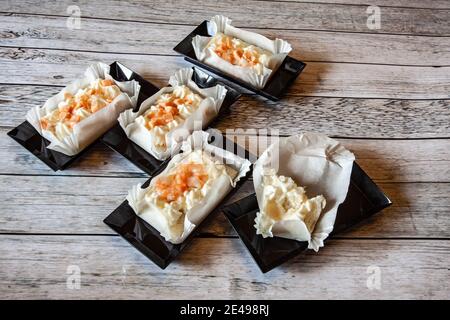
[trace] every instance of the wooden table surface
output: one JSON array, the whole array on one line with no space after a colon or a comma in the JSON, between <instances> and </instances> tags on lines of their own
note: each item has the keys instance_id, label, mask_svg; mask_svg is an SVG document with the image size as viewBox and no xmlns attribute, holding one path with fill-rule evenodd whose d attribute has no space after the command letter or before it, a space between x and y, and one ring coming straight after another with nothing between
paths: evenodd
<instances>
[{"instance_id":1,"label":"wooden table surface","mask_svg":"<svg viewBox=\"0 0 450 320\"><path fill-rule=\"evenodd\" d=\"M231 1L139 0L130 1L53 1L7 0L0 3L0 298L47 298L242 299L393 298L450 299L450 1L396 0ZM292 56L307 62L307 68L280 102L276 103L246 95L217 124L218 129L277 129L282 136L308 131L320 132L336 138L356 154L357 161L394 202L392 206L359 226L333 239L318 253L303 254L267 274L262 274L225 218L221 214L201 230L201 235L165 270L161 270L108 228L102 221L124 198L130 186L148 177L125 159L99 143L70 169L55 173L5 134L22 121L30 107L42 104L64 86L81 75L88 64L98 61L109 63L118 60L158 85L164 85L175 70L189 65L171 49L197 25L215 14L230 16L236 26L248 28L267 36L285 38L294 46ZM368 29L368 2L379 5L381 17L380 29ZM67 28L68 7L74 4L82 11L80 29ZM79 289L67 285L68 278L78 267L81 273ZM251 180L239 192L236 199L252 192Z\"/></svg>"}]
</instances>

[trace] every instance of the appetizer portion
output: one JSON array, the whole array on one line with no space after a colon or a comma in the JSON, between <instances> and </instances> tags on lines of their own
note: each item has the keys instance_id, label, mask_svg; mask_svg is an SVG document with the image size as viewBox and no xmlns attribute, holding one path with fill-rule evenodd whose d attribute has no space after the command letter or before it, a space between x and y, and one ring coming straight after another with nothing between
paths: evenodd
<instances>
[{"instance_id":1,"label":"appetizer portion","mask_svg":"<svg viewBox=\"0 0 450 320\"><path fill-rule=\"evenodd\" d=\"M129 192L127 197L128 203L137 215L157 230L165 240L175 244L183 242L208 214L212 212L227 194L235 187L237 182L250 170L251 162L232 153L208 143L209 133L201 131L196 131L182 144L182 152L174 156L163 171L152 179L147 187L143 189L140 184L133 187Z\"/></svg>"},{"instance_id":2,"label":"appetizer portion","mask_svg":"<svg viewBox=\"0 0 450 320\"><path fill-rule=\"evenodd\" d=\"M106 79L97 79L85 88L81 88L73 95L68 92L64 92L64 100L58 103L57 108L46 115L40 118L40 123L42 130L46 130L52 132L57 138L61 140L72 133L74 125L78 123L106 106L112 102L121 92L118 86L116 86L112 80Z\"/></svg>"},{"instance_id":3,"label":"appetizer portion","mask_svg":"<svg viewBox=\"0 0 450 320\"><path fill-rule=\"evenodd\" d=\"M210 41L206 48L211 49L217 56L233 65L242 67L251 68L259 75L263 74L265 68L269 68L269 63L272 56L272 53L268 51L247 43L242 40L218 32Z\"/></svg>"},{"instance_id":4,"label":"appetizer portion","mask_svg":"<svg viewBox=\"0 0 450 320\"><path fill-rule=\"evenodd\" d=\"M280 139L272 144L265 150L254 164L253 179L259 210L256 215L255 224L256 233L266 237L279 237L308 242L308 248L318 251L333 229L338 208L347 196L354 159L354 155L338 142L324 135L309 132Z\"/></svg>"},{"instance_id":5,"label":"appetizer portion","mask_svg":"<svg viewBox=\"0 0 450 320\"><path fill-rule=\"evenodd\" d=\"M163 236L168 240L180 238L184 231L185 217L186 213L202 204L205 198L209 196L213 187L219 183L222 185L226 183L231 189L233 179L236 177L237 171L211 159L207 154L202 151L198 150L191 153L179 163L166 173L155 178L154 183L146 190L145 197L145 204L147 208L140 216L148 222L161 221L168 224L158 231L167 230L168 234Z\"/></svg>"},{"instance_id":6,"label":"appetizer portion","mask_svg":"<svg viewBox=\"0 0 450 320\"><path fill-rule=\"evenodd\" d=\"M233 77L243 81L259 89L264 87L272 74L276 71L292 48L288 42L280 39L271 40L259 34L243 30L232 26L231 20L224 16L216 15L208 23L208 29L211 36L208 37L197 35L192 39L192 45L197 59Z\"/></svg>"},{"instance_id":7,"label":"appetizer portion","mask_svg":"<svg viewBox=\"0 0 450 320\"><path fill-rule=\"evenodd\" d=\"M73 156L79 153L107 131L115 124L120 113L129 108L135 107L140 89L139 83L134 80L121 82L114 80L110 74L110 66L102 63L96 63L88 67L83 78L75 80L54 96L48 99L42 107L37 106L28 111L26 119L36 130L40 135L50 142L47 148L60 152L68 156Z\"/></svg>"},{"instance_id":8,"label":"appetizer portion","mask_svg":"<svg viewBox=\"0 0 450 320\"><path fill-rule=\"evenodd\" d=\"M149 131L153 138L155 147L158 149L165 151L167 147L166 137L169 132L184 122L192 113L196 111L204 98L185 85L174 87L173 92L162 94L155 102L144 114L136 118L136 123L144 127Z\"/></svg>"},{"instance_id":9,"label":"appetizer portion","mask_svg":"<svg viewBox=\"0 0 450 320\"><path fill-rule=\"evenodd\" d=\"M292 178L273 174L264 176L263 181L262 207L255 220L255 226L257 234L261 234L264 238L273 236L272 229L276 223L280 222L289 223L295 221L299 223L303 228L303 232L297 235L295 240L302 241L309 241L312 233L322 211L326 205L326 200L321 194L313 198L308 198L304 188L297 185Z\"/></svg>"},{"instance_id":10,"label":"appetizer portion","mask_svg":"<svg viewBox=\"0 0 450 320\"><path fill-rule=\"evenodd\" d=\"M217 116L227 93L225 87L221 85L201 89L192 79L193 73L193 68L185 68L177 71L169 80L170 86L164 87L152 96L142 102L137 111L125 110L119 117L119 123L128 138L158 160L165 160L178 151L183 141L195 130L203 129Z\"/></svg>"}]
</instances>

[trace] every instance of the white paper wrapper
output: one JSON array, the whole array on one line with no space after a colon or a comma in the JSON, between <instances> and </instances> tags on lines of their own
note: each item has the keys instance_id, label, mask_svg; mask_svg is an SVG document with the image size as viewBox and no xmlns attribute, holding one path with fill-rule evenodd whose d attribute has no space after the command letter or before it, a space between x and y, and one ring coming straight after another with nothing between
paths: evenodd
<instances>
[{"instance_id":1,"label":"white paper wrapper","mask_svg":"<svg viewBox=\"0 0 450 320\"><path fill-rule=\"evenodd\" d=\"M156 158L162 160L169 158L171 154L178 152L182 142L195 130L199 130L206 127L218 114L227 93L227 89L223 86L219 85L204 89L199 88L196 83L192 80L193 68L185 68L177 71L169 80L170 87L164 87L155 94L144 101L137 112L130 110L124 111L119 117L119 122L129 139L137 144ZM200 94L204 98L196 110L178 126L169 131L166 137L166 150L162 150L156 147L153 135L143 126L135 122L136 118L145 113L158 100L161 95L172 92L174 88L183 85L187 86L194 92Z\"/></svg>"},{"instance_id":2,"label":"white paper wrapper","mask_svg":"<svg viewBox=\"0 0 450 320\"><path fill-rule=\"evenodd\" d=\"M200 203L186 213L184 219L184 228L181 236L175 236L170 232L167 220L163 214L147 205L144 197L147 191L154 183L157 177L153 178L149 186L142 190L141 184L135 185L129 192L126 199L136 214L146 221L161 233L162 236L168 241L175 244L182 243L186 238L215 208L231 190L241 178L250 170L251 162L221 148L219 148L208 143L209 133L202 131L196 131L185 141L184 141L181 148L182 152L173 157L166 168L160 175L164 175L181 162L192 152L196 150L202 150L215 159L235 170L237 173L231 184L228 177L222 177L214 181L210 190Z\"/></svg>"},{"instance_id":3,"label":"white paper wrapper","mask_svg":"<svg viewBox=\"0 0 450 320\"><path fill-rule=\"evenodd\" d=\"M234 65L222 59L212 50L206 47L212 38L197 35L193 38L192 43L197 59L222 71L234 77L242 80L259 89L264 87L272 74L281 64L287 55L292 49L291 45L286 41L279 39L271 40L257 33L243 30L232 26L229 18L219 15L215 15L208 23L208 33L214 36L218 32L241 40L247 43L268 51L272 53L268 66L263 68L262 74L259 74L250 68Z\"/></svg>"},{"instance_id":4,"label":"white paper wrapper","mask_svg":"<svg viewBox=\"0 0 450 320\"><path fill-rule=\"evenodd\" d=\"M77 154L93 142L113 126L121 112L128 108L134 108L137 102L140 87L139 83L135 81L119 82L113 79L109 74L110 70L109 66L103 63L96 63L88 67L84 74L84 78L76 80L64 88L56 95L47 100L45 104L41 107L34 107L27 113L26 118L29 123L39 132L39 134L51 142L48 148L65 154L71 156ZM56 109L59 103L64 100L64 94L69 93L73 95L80 89L87 87L92 82L98 79L111 79L120 88L121 92L110 104L74 125L72 133L60 141L51 131L42 130L39 119Z\"/></svg>"},{"instance_id":5,"label":"white paper wrapper","mask_svg":"<svg viewBox=\"0 0 450 320\"><path fill-rule=\"evenodd\" d=\"M324 135L312 133L306 133L281 139L270 146L259 158L255 163L253 173L255 191L259 207L262 208L263 180L264 175L272 171L279 175L290 177L300 186L305 187L307 196L311 198L322 194L326 200L326 205L319 218L311 235L308 248L317 251L323 246L323 242L333 229L338 207L345 199L348 191L353 164L355 158L353 154L342 146L339 142ZM291 239L298 239L305 230L304 223L283 220L275 223L272 230L273 235Z\"/></svg>"}]
</instances>

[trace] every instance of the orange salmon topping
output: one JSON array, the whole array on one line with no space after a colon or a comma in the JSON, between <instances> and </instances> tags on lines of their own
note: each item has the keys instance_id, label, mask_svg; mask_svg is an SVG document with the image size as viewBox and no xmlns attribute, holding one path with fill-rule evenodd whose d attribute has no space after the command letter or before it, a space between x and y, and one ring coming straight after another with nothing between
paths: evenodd
<instances>
[{"instance_id":1,"label":"orange salmon topping","mask_svg":"<svg viewBox=\"0 0 450 320\"><path fill-rule=\"evenodd\" d=\"M167 202L175 201L187 191L198 188L202 188L208 179L208 175L203 165L194 163L190 163L186 164L180 164L171 175L158 178L155 185L156 191L160 200Z\"/></svg>"},{"instance_id":2,"label":"orange salmon topping","mask_svg":"<svg viewBox=\"0 0 450 320\"><path fill-rule=\"evenodd\" d=\"M244 52L242 48L238 47L232 42L232 38L228 36L223 36L218 42L214 51L218 56L234 65L247 66L253 66L259 63L259 59L257 51L252 51L248 50Z\"/></svg>"},{"instance_id":3,"label":"orange salmon topping","mask_svg":"<svg viewBox=\"0 0 450 320\"><path fill-rule=\"evenodd\" d=\"M80 116L75 114L77 110L81 108L91 113L95 113L96 112L105 106L105 105L92 104L90 98L93 96L102 96L107 103L111 103L114 97L104 97L104 93L102 89L89 88L83 93L75 97L71 94L67 92L64 93L64 100L67 105L59 109L55 115L57 121L64 122L71 128L82 119ZM43 118L40 121L41 127L45 130L55 130L56 124L55 120L51 120ZM107 79L109 80L100 80L100 84L104 87L114 85L114 81Z\"/></svg>"},{"instance_id":4,"label":"orange salmon topping","mask_svg":"<svg viewBox=\"0 0 450 320\"><path fill-rule=\"evenodd\" d=\"M103 79L105 80L101 80L101 85L104 86L110 86L114 84L114 82L112 80L108 79Z\"/></svg>"},{"instance_id":5,"label":"orange salmon topping","mask_svg":"<svg viewBox=\"0 0 450 320\"><path fill-rule=\"evenodd\" d=\"M194 102L190 99L186 98L181 98L171 97L169 101L161 102L156 105L157 109L148 113L145 117L146 119L146 127L150 130L158 126L162 126L166 125L175 119L179 112L178 106L185 104L191 104Z\"/></svg>"}]
</instances>

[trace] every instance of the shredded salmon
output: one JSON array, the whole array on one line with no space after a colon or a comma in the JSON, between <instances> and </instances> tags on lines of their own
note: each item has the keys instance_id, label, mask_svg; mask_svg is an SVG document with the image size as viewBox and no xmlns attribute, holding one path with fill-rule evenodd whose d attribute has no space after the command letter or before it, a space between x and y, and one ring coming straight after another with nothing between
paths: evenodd
<instances>
[{"instance_id":1,"label":"shredded salmon","mask_svg":"<svg viewBox=\"0 0 450 320\"><path fill-rule=\"evenodd\" d=\"M42 129L47 130L48 126L49 128L49 123L47 119L43 118L40 119L40 124Z\"/></svg>"},{"instance_id":2,"label":"shredded salmon","mask_svg":"<svg viewBox=\"0 0 450 320\"><path fill-rule=\"evenodd\" d=\"M172 97L167 101L161 102L156 105L157 109L148 113L145 117L146 119L146 127L150 130L158 126L162 126L166 125L175 119L179 112L178 106L185 104L191 104L194 102L190 99L186 98L180 98Z\"/></svg>"},{"instance_id":3,"label":"shredded salmon","mask_svg":"<svg viewBox=\"0 0 450 320\"><path fill-rule=\"evenodd\" d=\"M71 94L67 92L64 93L64 101L68 104L64 107L59 109L56 117L58 121L66 123L69 128L73 128L74 125L81 121L81 117L78 115L76 115L76 110L83 109L91 113L91 114L96 112L105 106L101 107L97 105L91 104L90 97L97 95L104 95L103 90L99 89L91 88L79 96L75 97ZM40 122L42 129L47 130L55 130L56 124L48 119L42 118L41 117ZM114 85L113 81L108 79L100 80L100 84L104 87ZM111 103L113 99L104 97L107 103Z\"/></svg>"},{"instance_id":4,"label":"shredded salmon","mask_svg":"<svg viewBox=\"0 0 450 320\"><path fill-rule=\"evenodd\" d=\"M170 175L158 178L156 179L155 188L159 199L166 202L171 202L176 200L187 191L198 188L202 188L208 179L208 175L203 164L193 163L189 163L187 164L180 164L175 171L175 172Z\"/></svg>"},{"instance_id":5,"label":"shredded salmon","mask_svg":"<svg viewBox=\"0 0 450 320\"><path fill-rule=\"evenodd\" d=\"M228 36L224 35L218 42L214 51L218 56L234 65L247 66L253 66L259 63L259 57L258 53L254 50L248 50L244 52L243 48L238 47L232 42L232 38Z\"/></svg>"},{"instance_id":6,"label":"shredded salmon","mask_svg":"<svg viewBox=\"0 0 450 320\"><path fill-rule=\"evenodd\" d=\"M114 84L114 82L110 79L103 79L105 80L101 80L101 85L104 86L110 86Z\"/></svg>"}]
</instances>

